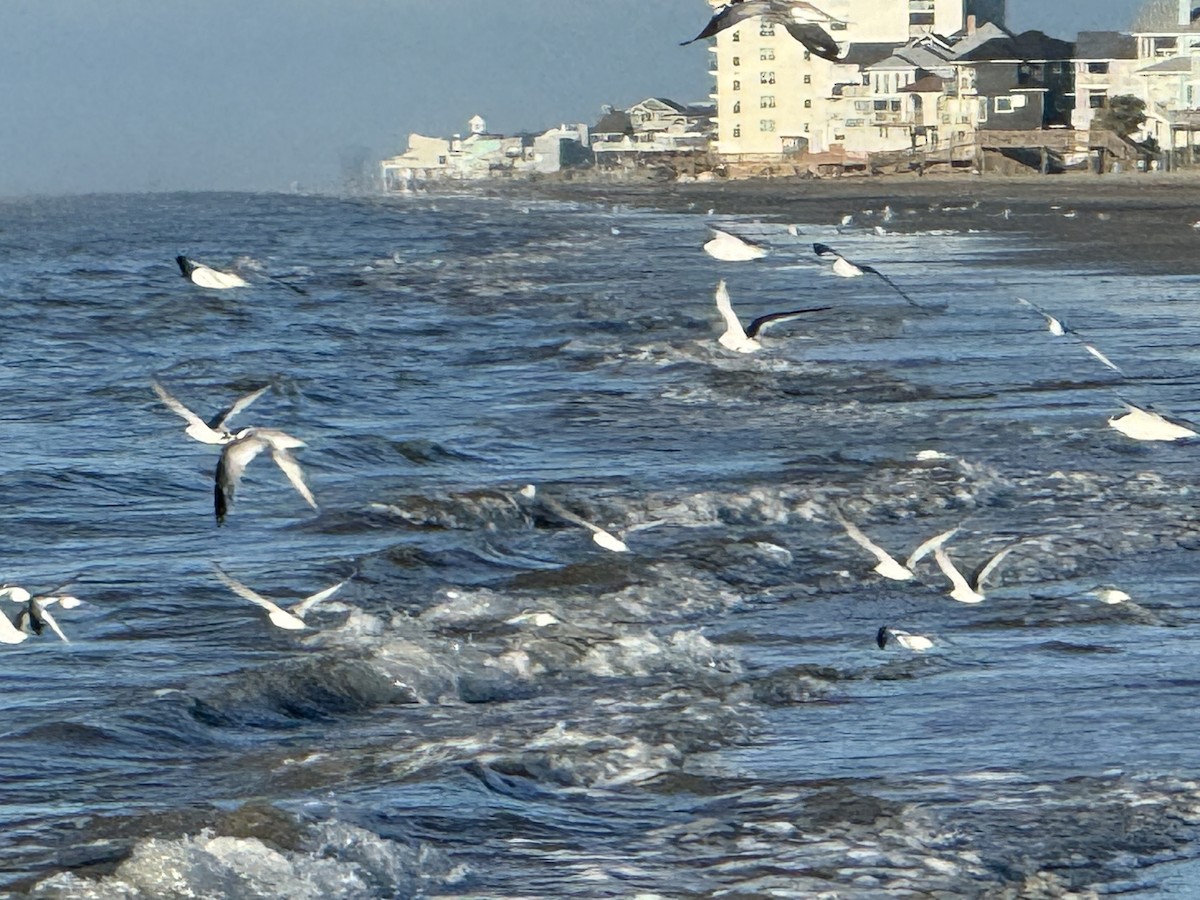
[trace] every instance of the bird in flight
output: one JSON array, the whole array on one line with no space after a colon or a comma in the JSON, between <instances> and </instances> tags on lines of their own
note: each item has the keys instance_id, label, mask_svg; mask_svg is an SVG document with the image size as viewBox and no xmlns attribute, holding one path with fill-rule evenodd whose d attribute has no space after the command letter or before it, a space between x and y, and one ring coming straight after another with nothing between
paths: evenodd
<instances>
[{"instance_id":1,"label":"bird in flight","mask_svg":"<svg viewBox=\"0 0 1200 900\"><path fill-rule=\"evenodd\" d=\"M931 552L937 549L959 530L956 528L943 532L921 543L908 558L903 565L883 548L874 542L853 523L848 520L839 511L833 510L833 517L842 527L853 541L873 555L879 563L872 570L889 580L904 581L914 578L914 566Z\"/></svg>"},{"instance_id":2,"label":"bird in flight","mask_svg":"<svg viewBox=\"0 0 1200 900\"><path fill-rule=\"evenodd\" d=\"M1017 298L1017 302L1045 317L1048 332L1055 336L1063 336L1068 335L1078 341L1086 351L1107 367L1122 375L1125 373L1103 353L1085 339L1075 330L1067 326L1059 319L1042 308L1023 298Z\"/></svg>"},{"instance_id":3,"label":"bird in flight","mask_svg":"<svg viewBox=\"0 0 1200 900\"><path fill-rule=\"evenodd\" d=\"M215 473L214 482L214 507L218 526L223 523L245 469L263 450L270 449L273 459L297 491L314 510L318 508L314 496L305 482L302 469L290 450L307 446L304 442L281 431L273 429L250 427L240 431L224 445Z\"/></svg>"},{"instance_id":4,"label":"bird in flight","mask_svg":"<svg viewBox=\"0 0 1200 900\"><path fill-rule=\"evenodd\" d=\"M224 444L233 439L233 434L225 427L232 417L245 409L269 389L270 385L266 385L238 398L229 406L206 422L169 393L158 380L152 380L152 386L159 399L170 409L189 423L185 431L187 435L198 441L209 444Z\"/></svg>"},{"instance_id":5,"label":"bird in flight","mask_svg":"<svg viewBox=\"0 0 1200 900\"><path fill-rule=\"evenodd\" d=\"M719 343L726 348L743 353L753 353L763 348L757 336L768 327L808 313L830 310L830 306L802 309L784 312L771 313L755 318L744 328L732 307L726 285L723 279L718 284L715 294L716 305L727 326L726 331L718 339Z\"/></svg>"},{"instance_id":6,"label":"bird in flight","mask_svg":"<svg viewBox=\"0 0 1200 900\"><path fill-rule=\"evenodd\" d=\"M800 43L812 54L830 61L839 61L840 49L837 42L821 26L836 20L812 4L801 0L732 0L718 9L707 24L697 36L680 44L685 45L713 36L723 30L737 25L747 18L761 17L768 23L784 27L793 38Z\"/></svg>"},{"instance_id":7,"label":"bird in flight","mask_svg":"<svg viewBox=\"0 0 1200 900\"><path fill-rule=\"evenodd\" d=\"M235 593L266 610L270 621L279 628L291 630L300 630L307 627L304 618L313 606L330 597L348 582L350 578L344 580L307 597L287 609L264 597L227 573L214 562L213 567L218 578Z\"/></svg>"},{"instance_id":8,"label":"bird in flight","mask_svg":"<svg viewBox=\"0 0 1200 900\"><path fill-rule=\"evenodd\" d=\"M833 259L832 271L835 275L846 278L860 277L867 273L875 275L881 279L900 295L906 302L915 307L925 309L930 308L917 302L904 291L888 277L872 266L854 264L831 247L823 243L814 243L813 248L815 253L823 259Z\"/></svg>"}]
</instances>

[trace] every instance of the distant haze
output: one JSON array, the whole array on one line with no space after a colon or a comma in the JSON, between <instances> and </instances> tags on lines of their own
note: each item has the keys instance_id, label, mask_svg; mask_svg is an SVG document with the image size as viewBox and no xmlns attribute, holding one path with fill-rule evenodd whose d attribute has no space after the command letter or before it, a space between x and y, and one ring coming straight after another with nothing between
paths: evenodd
<instances>
[{"instance_id":1,"label":"distant haze","mask_svg":"<svg viewBox=\"0 0 1200 900\"><path fill-rule=\"evenodd\" d=\"M681 47L708 19L702 0L272 0L6 0L0 6L0 86L0 194L165 190L331 188L362 161L402 152L409 132L448 136L465 130L466 119L480 112L494 131L542 130L560 122L596 121L602 104L626 106L652 95L687 101L706 101L710 82L704 45ZM1009 27L1017 31L1035 27L1070 40L1078 30L1128 28L1139 0L1099 0L1088 4L1009 0Z\"/></svg>"}]
</instances>

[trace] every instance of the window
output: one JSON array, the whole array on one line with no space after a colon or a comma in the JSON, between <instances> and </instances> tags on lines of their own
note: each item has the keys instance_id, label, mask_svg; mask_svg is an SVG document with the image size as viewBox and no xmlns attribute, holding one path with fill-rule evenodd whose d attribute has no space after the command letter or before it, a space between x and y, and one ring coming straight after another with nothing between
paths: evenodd
<instances>
[{"instance_id":1,"label":"window","mask_svg":"<svg viewBox=\"0 0 1200 900\"><path fill-rule=\"evenodd\" d=\"M803 126L803 132L805 133L809 133L809 123L805 122Z\"/></svg>"},{"instance_id":2,"label":"window","mask_svg":"<svg viewBox=\"0 0 1200 900\"><path fill-rule=\"evenodd\" d=\"M766 47L760 49L760 60L764 61L775 60L775 55L773 47Z\"/></svg>"},{"instance_id":3,"label":"window","mask_svg":"<svg viewBox=\"0 0 1200 900\"><path fill-rule=\"evenodd\" d=\"M804 61L809 61L811 58L811 52L805 49L803 56Z\"/></svg>"},{"instance_id":4,"label":"window","mask_svg":"<svg viewBox=\"0 0 1200 900\"><path fill-rule=\"evenodd\" d=\"M775 73L772 71L760 72L760 84L775 84Z\"/></svg>"},{"instance_id":5,"label":"window","mask_svg":"<svg viewBox=\"0 0 1200 900\"><path fill-rule=\"evenodd\" d=\"M739 67L741 63L739 55L732 57L732 63L734 67Z\"/></svg>"},{"instance_id":6,"label":"window","mask_svg":"<svg viewBox=\"0 0 1200 900\"><path fill-rule=\"evenodd\" d=\"M740 113L741 109L741 105L740 100L734 102L732 110L734 114Z\"/></svg>"},{"instance_id":7,"label":"window","mask_svg":"<svg viewBox=\"0 0 1200 900\"><path fill-rule=\"evenodd\" d=\"M1013 107L1011 97L1003 96L1004 97L997 96L994 101L994 105L996 113L1003 113L1012 112Z\"/></svg>"},{"instance_id":8,"label":"window","mask_svg":"<svg viewBox=\"0 0 1200 900\"><path fill-rule=\"evenodd\" d=\"M806 73L803 77L803 84L811 84L811 75Z\"/></svg>"},{"instance_id":9,"label":"window","mask_svg":"<svg viewBox=\"0 0 1200 900\"><path fill-rule=\"evenodd\" d=\"M874 100L873 105L874 110L879 111L886 111L887 107L887 100Z\"/></svg>"},{"instance_id":10,"label":"window","mask_svg":"<svg viewBox=\"0 0 1200 900\"><path fill-rule=\"evenodd\" d=\"M740 31L734 31L731 38L732 42L740 42Z\"/></svg>"},{"instance_id":11,"label":"window","mask_svg":"<svg viewBox=\"0 0 1200 900\"><path fill-rule=\"evenodd\" d=\"M856 100L854 103L855 112L868 112L871 108L871 101L863 100Z\"/></svg>"},{"instance_id":12,"label":"window","mask_svg":"<svg viewBox=\"0 0 1200 900\"><path fill-rule=\"evenodd\" d=\"M734 125L732 132L732 136L735 138L741 138L741 130L740 125Z\"/></svg>"},{"instance_id":13,"label":"window","mask_svg":"<svg viewBox=\"0 0 1200 900\"><path fill-rule=\"evenodd\" d=\"M775 132L775 120L771 119L760 120L760 132Z\"/></svg>"},{"instance_id":14,"label":"window","mask_svg":"<svg viewBox=\"0 0 1200 900\"><path fill-rule=\"evenodd\" d=\"M1087 65L1087 72L1090 74L1109 74L1109 62L1089 62Z\"/></svg>"},{"instance_id":15,"label":"window","mask_svg":"<svg viewBox=\"0 0 1200 900\"><path fill-rule=\"evenodd\" d=\"M760 108L775 108L775 97L772 95L765 95L760 97Z\"/></svg>"},{"instance_id":16,"label":"window","mask_svg":"<svg viewBox=\"0 0 1200 900\"><path fill-rule=\"evenodd\" d=\"M760 36L765 37L775 36L774 23L763 21L760 25Z\"/></svg>"},{"instance_id":17,"label":"window","mask_svg":"<svg viewBox=\"0 0 1200 900\"><path fill-rule=\"evenodd\" d=\"M839 21L835 21L830 23L829 29L832 31L840 31L847 30L847 23Z\"/></svg>"},{"instance_id":18,"label":"window","mask_svg":"<svg viewBox=\"0 0 1200 900\"><path fill-rule=\"evenodd\" d=\"M899 112L901 109L901 100L890 100L890 110L893 112Z\"/></svg>"},{"instance_id":19,"label":"window","mask_svg":"<svg viewBox=\"0 0 1200 900\"><path fill-rule=\"evenodd\" d=\"M934 14L931 12L910 12L909 17L909 22L910 26L930 26L934 25Z\"/></svg>"},{"instance_id":20,"label":"window","mask_svg":"<svg viewBox=\"0 0 1200 900\"><path fill-rule=\"evenodd\" d=\"M732 91L740 91L740 81L735 79L732 83Z\"/></svg>"},{"instance_id":21,"label":"window","mask_svg":"<svg viewBox=\"0 0 1200 900\"><path fill-rule=\"evenodd\" d=\"M447 162L447 157L445 156L439 156L438 159L438 163L441 165L445 165Z\"/></svg>"},{"instance_id":22,"label":"window","mask_svg":"<svg viewBox=\"0 0 1200 900\"><path fill-rule=\"evenodd\" d=\"M812 103L811 99L805 99L804 102L804 108L808 109L812 107Z\"/></svg>"},{"instance_id":23,"label":"window","mask_svg":"<svg viewBox=\"0 0 1200 900\"><path fill-rule=\"evenodd\" d=\"M1099 109L1107 106L1107 91L1090 91L1088 97L1089 107L1093 109Z\"/></svg>"},{"instance_id":24,"label":"window","mask_svg":"<svg viewBox=\"0 0 1200 900\"><path fill-rule=\"evenodd\" d=\"M865 86L870 86L871 82L871 75L868 73L864 73L862 77L862 84Z\"/></svg>"}]
</instances>

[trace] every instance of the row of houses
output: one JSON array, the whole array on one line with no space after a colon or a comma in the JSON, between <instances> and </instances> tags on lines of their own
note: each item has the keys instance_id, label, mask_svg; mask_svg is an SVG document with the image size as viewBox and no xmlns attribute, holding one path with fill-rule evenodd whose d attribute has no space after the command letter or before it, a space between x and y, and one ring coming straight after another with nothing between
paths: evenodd
<instances>
[{"instance_id":1,"label":"row of houses","mask_svg":"<svg viewBox=\"0 0 1200 900\"><path fill-rule=\"evenodd\" d=\"M407 152L382 162L384 184L392 191L436 179L473 179L525 173L552 173L569 166L628 166L691 155L728 167L782 164L819 170L829 163L844 165L892 155L961 161L978 157L988 148L1004 151L1030 147L1052 148L1066 160L1103 148L1119 154L1129 147L1109 135L1098 137L1094 127L1115 96L1132 95L1143 102L1147 121L1131 138L1192 155L1200 125L1200 11L1188 0L1148 0L1128 32L1080 32L1072 42L1033 31L1015 34L1004 28L1005 0L816 0L808 5L842 50L834 62L813 55L783 30L760 18L749 18L709 40L710 104L689 105L651 97L627 109L606 108L595 125L562 125L539 134L492 135L481 116L470 120L468 136L443 139L411 134ZM713 8L722 0L704 0Z\"/></svg>"},{"instance_id":2,"label":"row of houses","mask_svg":"<svg viewBox=\"0 0 1200 900\"><path fill-rule=\"evenodd\" d=\"M1149 0L1128 32L1081 32L1075 41L1059 40L1034 30L1017 35L1004 28L1004 3L955 0L819 0L810 9L826 18L825 27L843 51L835 62L813 56L785 32L762 19L751 19L710 39L712 95L717 105L715 152L724 161L830 155L848 158L893 151L955 151L971 156L990 142L1006 144L996 133L1072 129L1086 152L1087 133L1113 96L1132 95L1144 102L1148 121L1135 139L1154 138L1162 148L1192 147L1192 132L1200 128L1200 21L1189 0ZM1027 140L1066 147L1070 141L1034 137Z\"/></svg>"},{"instance_id":3,"label":"row of houses","mask_svg":"<svg viewBox=\"0 0 1200 900\"><path fill-rule=\"evenodd\" d=\"M662 155L708 153L712 141L712 105L686 106L665 98L649 98L623 111L607 106L594 126L584 124L562 125L537 134L502 135L489 133L484 117L476 115L468 123L467 137L456 135L448 139L410 134L406 152L382 161L382 178L387 191L403 191L431 181L469 180L516 175L547 174L576 166L619 166Z\"/></svg>"}]
</instances>

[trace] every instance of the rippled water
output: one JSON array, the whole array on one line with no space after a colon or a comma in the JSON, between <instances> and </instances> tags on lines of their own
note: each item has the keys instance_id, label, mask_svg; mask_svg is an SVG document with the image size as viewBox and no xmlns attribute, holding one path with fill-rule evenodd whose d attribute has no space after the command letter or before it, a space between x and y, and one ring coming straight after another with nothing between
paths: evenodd
<instances>
[{"instance_id":1,"label":"rippled water","mask_svg":"<svg viewBox=\"0 0 1200 900\"><path fill-rule=\"evenodd\" d=\"M1154 891L1190 881L1165 862L1196 860L1200 789L1191 707L1199 677L1194 444L1138 444L1105 426L1124 398L1195 416L1200 324L1192 280L1076 264L1038 248L1039 221L998 235L940 210L904 210L877 234L878 214L857 213L858 226L719 219L773 247L762 262L723 265L701 254L703 217L560 202L454 196L383 201L276 195L151 195L10 201L0 206L4 579L43 590L68 580L85 605L57 614L71 644L45 636L2 648L0 884L41 896L817 896L1059 896L1072 889ZM313 513L265 456L251 465L225 526L214 526L211 481L217 450L191 441L149 388L154 376L204 416L262 383L274 386L234 423L278 427L307 441L298 454L321 508ZM911 582L884 581L832 517L835 506L898 557L932 534L961 525L950 552L965 570L1017 539L980 605L959 605L930 559ZM742 317L819 303L835 309L767 331L759 355L720 349L712 288L723 276ZM213 561L271 598L299 598L353 574L355 578L298 633L281 631L213 577ZM810 251L814 239L878 267L931 310L914 310L878 279L835 279ZM206 292L177 277L176 253L250 273L251 288ZM524 484L624 537L632 552L614 555L519 490ZM1021 295L1055 312L1126 369L1123 380L1014 302ZM936 648L921 654L874 645L881 624L931 636ZM1103 584L1129 592L1132 602L1105 606L1089 592Z\"/></svg>"}]
</instances>

